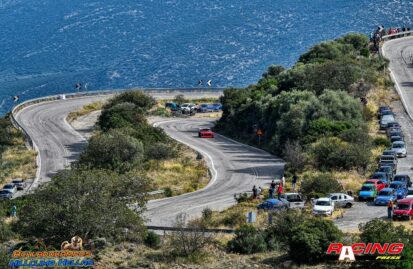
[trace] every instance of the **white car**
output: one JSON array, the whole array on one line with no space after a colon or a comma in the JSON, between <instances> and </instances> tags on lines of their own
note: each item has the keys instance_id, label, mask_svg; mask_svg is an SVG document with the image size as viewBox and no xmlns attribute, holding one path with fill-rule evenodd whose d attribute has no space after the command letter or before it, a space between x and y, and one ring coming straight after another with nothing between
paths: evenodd
<instances>
[{"instance_id":1,"label":"white car","mask_svg":"<svg viewBox=\"0 0 413 269\"><path fill-rule=\"evenodd\" d=\"M13 184L9 183L11 184L6 184L3 186L3 190L9 191L13 196L17 191L17 187Z\"/></svg>"},{"instance_id":2,"label":"white car","mask_svg":"<svg viewBox=\"0 0 413 269\"><path fill-rule=\"evenodd\" d=\"M407 196L405 197L406 199L413 198L413 188L411 187L409 187L408 190Z\"/></svg>"},{"instance_id":3,"label":"white car","mask_svg":"<svg viewBox=\"0 0 413 269\"><path fill-rule=\"evenodd\" d=\"M397 157L406 157L407 155L407 151L405 143L402 141L396 141L392 143L392 147L391 150L395 151L397 155Z\"/></svg>"},{"instance_id":4,"label":"white car","mask_svg":"<svg viewBox=\"0 0 413 269\"><path fill-rule=\"evenodd\" d=\"M351 208L354 203L354 198L351 196L347 194L341 193L330 193L329 196L334 203L334 206L336 207L340 207Z\"/></svg>"},{"instance_id":5,"label":"white car","mask_svg":"<svg viewBox=\"0 0 413 269\"><path fill-rule=\"evenodd\" d=\"M185 103L181 105L180 108L183 114L184 113L190 113L195 111L196 109L196 108L195 104L187 103Z\"/></svg>"},{"instance_id":6,"label":"white car","mask_svg":"<svg viewBox=\"0 0 413 269\"><path fill-rule=\"evenodd\" d=\"M326 198L320 198L314 201L313 212L314 215L332 215L332 214L334 210L334 201L329 198L325 197Z\"/></svg>"},{"instance_id":7,"label":"white car","mask_svg":"<svg viewBox=\"0 0 413 269\"><path fill-rule=\"evenodd\" d=\"M395 120L394 116L392 115L385 115L381 118L380 123L380 129L382 129L382 130L387 128L387 124L391 122L394 122Z\"/></svg>"}]
</instances>

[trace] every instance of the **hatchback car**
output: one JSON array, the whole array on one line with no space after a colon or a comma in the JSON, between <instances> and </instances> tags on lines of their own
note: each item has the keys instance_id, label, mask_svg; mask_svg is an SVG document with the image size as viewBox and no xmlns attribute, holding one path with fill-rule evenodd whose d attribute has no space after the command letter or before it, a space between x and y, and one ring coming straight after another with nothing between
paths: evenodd
<instances>
[{"instance_id":1,"label":"hatchback car","mask_svg":"<svg viewBox=\"0 0 413 269\"><path fill-rule=\"evenodd\" d=\"M271 198L273 199L268 199L257 206L258 209L270 210L274 210L286 209L288 206L288 201L281 199L282 200Z\"/></svg>"},{"instance_id":2,"label":"hatchback car","mask_svg":"<svg viewBox=\"0 0 413 269\"><path fill-rule=\"evenodd\" d=\"M404 199L398 200L393 212L393 220L407 219L412 220L413 218L413 199L411 198L409 199Z\"/></svg>"},{"instance_id":3,"label":"hatchback car","mask_svg":"<svg viewBox=\"0 0 413 269\"><path fill-rule=\"evenodd\" d=\"M403 137L396 135L395 136L391 136L390 138L390 142L392 143L398 141L404 141L403 138Z\"/></svg>"},{"instance_id":4,"label":"hatchback car","mask_svg":"<svg viewBox=\"0 0 413 269\"><path fill-rule=\"evenodd\" d=\"M397 181L393 181L390 185L389 187L394 189L396 191L397 199L404 199L407 194L407 187L405 182Z\"/></svg>"},{"instance_id":5,"label":"hatchback car","mask_svg":"<svg viewBox=\"0 0 413 269\"><path fill-rule=\"evenodd\" d=\"M386 186L387 188L388 182L385 182L381 180L375 179L370 179L366 181L365 180L364 184L371 184L375 185L375 186L377 190L378 191L379 191L385 188Z\"/></svg>"},{"instance_id":6,"label":"hatchback car","mask_svg":"<svg viewBox=\"0 0 413 269\"><path fill-rule=\"evenodd\" d=\"M393 168L390 166L383 166L379 167L376 171L377 172L382 172L387 174L389 179L390 179L390 181L392 180L394 176L393 172Z\"/></svg>"},{"instance_id":7,"label":"hatchback car","mask_svg":"<svg viewBox=\"0 0 413 269\"><path fill-rule=\"evenodd\" d=\"M213 106L209 104L201 104L200 106L199 104L198 111L199 112L204 113L208 112L212 112L213 110Z\"/></svg>"},{"instance_id":8,"label":"hatchback car","mask_svg":"<svg viewBox=\"0 0 413 269\"><path fill-rule=\"evenodd\" d=\"M376 172L369 178L371 179L375 179L382 180L388 182L392 179L390 178L389 178L388 174L384 172Z\"/></svg>"},{"instance_id":9,"label":"hatchback car","mask_svg":"<svg viewBox=\"0 0 413 269\"><path fill-rule=\"evenodd\" d=\"M396 121L395 120L395 119L393 115L385 115L381 117L380 122L380 128L381 130L385 130L388 126L388 123Z\"/></svg>"},{"instance_id":10,"label":"hatchback car","mask_svg":"<svg viewBox=\"0 0 413 269\"><path fill-rule=\"evenodd\" d=\"M377 194L377 189L375 185L373 184L363 184L359 192L358 200L361 201L369 200L373 200L376 198Z\"/></svg>"},{"instance_id":11,"label":"hatchback car","mask_svg":"<svg viewBox=\"0 0 413 269\"><path fill-rule=\"evenodd\" d=\"M407 155L407 151L405 143L401 141L397 141L392 143L392 150L396 151L398 157L406 157Z\"/></svg>"},{"instance_id":12,"label":"hatchback car","mask_svg":"<svg viewBox=\"0 0 413 269\"><path fill-rule=\"evenodd\" d=\"M398 122L394 121L392 122L388 122L386 128L386 130L392 128L401 128L401 127Z\"/></svg>"},{"instance_id":13,"label":"hatchback car","mask_svg":"<svg viewBox=\"0 0 413 269\"><path fill-rule=\"evenodd\" d=\"M394 201L393 202L397 199L395 190L391 188L383 188L378 194L375 200L375 205L387 205L390 200Z\"/></svg>"},{"instance_id":14,"label":"hatchback car","mask_svg":"<svg viewBox=\"0 0 413 269\"><path fill-rule=\"evenodd\" d=\"M201 138L214 138L214 132L209 128L204 128L199 130L198 135Z\"/></svg>"},{"instance_id":15,"label":"hatchback car","mask_svg":"<svg viewBox=\"0 0 413 269\"><path fill-rule=\"evenodd\" d=\"M329 198L320 198L316 200L313 207L313 214L316 215L332 215L332 214L334 210L334 202Z\"/></svg>"},{"instance_id":16,"label":"hatchback car","mask_svg":"<svg viewBox=\"0 0 413 269\"><path fill-rule=\"evenodd\" d=\"M394 181L400 181L405 182L408 187L411 187L412 183L410 178L409 175L400 173L399 173L394 176Z\"/></svg>"}]
</instances>

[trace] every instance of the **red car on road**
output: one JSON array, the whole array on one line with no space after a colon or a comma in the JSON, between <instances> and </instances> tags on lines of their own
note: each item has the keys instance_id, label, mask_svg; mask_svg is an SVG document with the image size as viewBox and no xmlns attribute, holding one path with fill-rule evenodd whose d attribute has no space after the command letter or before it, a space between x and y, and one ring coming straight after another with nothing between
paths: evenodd
<instances>
[{"instance_id":1,"label":"red car on road","mask_svg":"<svg viewBox=\"0 0 413 269\"><path fill-rule=\"evenodd\" d=\"M199 130L198 135L201 138L214 138L214 132L209 128L204 128Z\"/></svg>"},{"instance_id":2,"label":"red car on road","mask_svg":"<svg viewBox=\"0 0 413 269\"><path fill-rule=\"evenodd\" d=\"M387 184L381 180L375 179L370 179L366 181L365 180L364 184L374 184L378 192L387 186Z\"/></svg>"},{"instance_id":3,"label":"red car on road","mask_svg":"<svg viewBox=\"0 0 413 269\"><path fill-rule=\"evenodd\" d=\"M412 220L413 218L413 198L408 198L404 199L398 200L397 204L393 212L393 220L402 219L407 219Z\"/></svg>"}]
</instances>

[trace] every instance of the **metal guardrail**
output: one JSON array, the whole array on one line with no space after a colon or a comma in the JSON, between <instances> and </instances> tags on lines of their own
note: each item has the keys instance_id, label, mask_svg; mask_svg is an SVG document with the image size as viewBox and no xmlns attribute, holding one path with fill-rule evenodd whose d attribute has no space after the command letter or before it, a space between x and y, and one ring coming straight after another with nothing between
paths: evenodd
<instances>
[{"instance_id":1,"label":"metal guardrail","mask_svg":"<svg viewBox=\"0 0 413 269\"><path fill-rule=\"evenodd\" d=\"M157 226L146 226L147 229L150 230L165 231L163 232L170 231L178 231L191 232L210 233L222 233L231 234L235 233L235 230L231 229L206 229L186 228L169 227Z\"/></svg>"},{"instance_id":2,"label":"metal guardrail","mask_svg":"<svg viewBox=\"0 0 413 269\"><path fill-rule=\"evenodd\" d=\"M413 35L413 31L403 31L405 32L401 32L393 34L383 36L381 39L384 41L392 40L392 39L404 37L411 36Z\"/></svg>"}]
</instances>

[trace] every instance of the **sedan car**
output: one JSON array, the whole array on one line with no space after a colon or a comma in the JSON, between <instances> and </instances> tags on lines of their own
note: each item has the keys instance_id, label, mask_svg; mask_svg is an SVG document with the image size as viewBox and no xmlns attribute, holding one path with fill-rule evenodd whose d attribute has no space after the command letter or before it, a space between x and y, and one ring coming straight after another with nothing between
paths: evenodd
<instances>
[{"instance_id":1,"label":"sedan car","mask_svg":"<svg viewBox=\"0 0 413 269\"><path fill-rule=\"evenodd\" d=\"M268 199L257 206L258 209L271 210L277 209L281 210L282 209L286 209L288 206L288 201L287 201L283 199L278 199L270 198L272 199Z\"/></svg>"},{"instance_id":2,"label":"sedan car","mask_svg":"<svg viewBox=\"0 0 413 269\"><path fill-rule=\"evenodd\" d=\"M397 199L404 199L407 194L407 187L405 183L405 182L398 181L394 181L388 186L396 191Z\"/></svg>"},{"instance_id":3,"label":"sedan car","mask_svg":"<svg viewBox=\"0 0 413 269\"><path fill-rule=\"evenodd\" d=\"M198 135L201 138L214 138L214 132L209 128L204 128L199 130Z\"/></svg>"},{"instance_id":4,"label":"sedan car","mask_svg":"<svg viewBox=\"0 0 413 269\"><path fill-rule=\"evenodd\" d=\"M315 201L313 208L313 214L316 215L332 215L332 214L334 210L334 203L330 198L326 197L327 198L320 198Z\"/></svg>"},{"instance_id":5,"label":"sedan car","mask_svg":"<svg viewBox=\"0 0 413 269\"><path fill-rule=\"evenodd\" d=\"M390 181L392 180L394 176L393 172L393 168L390 166L383 166L379 167L376 171L377 172L382 172L387 174L387 176L390 180Z\"/></svg>"},{"instance_id":6,"label":"sedan car","mask_svg":"<svg viewBox=\"0 0 413 269\"><path fill-rule=\"evenodd\" d=\"M381 117L380 124L380 129L383 130L387 129L388 127L388 123L396 121L395 120L395 119L393 115L385 115Z\"/></svg>"},{"instance_id":7,"label":"sedan car","mask_svg":"<svg viewBox=\"0 0 413 269\"><path fill-rule=\"evenodd\" d=\"M397 141L392 143L392 150L394 150L397 154L398 157L406 157L407 155L407 151L405 143L401 141Z\"/></svg>"},{"instance_id":8,"label":"sedan car","mask_svg":"<svg viewBox=\"0 0 413 269\"><path fill-rule=\"evenodd\" d=\"M390 178L389 178L388 174L384 172L376 172L369 178L371 179L375 179L382 180L388 182L392 179Z\"/></svg>"},{"instance_id":9,"label":"sedan car","mask_svg":"<svg viewBox=\"0 0 413 269\"><path fill-rule=\"evenodd\" d=\"M214 109L212 105L208 104L201 104L200 106L199 104L198 111L199 112L203 113L210 112L214 111Z\"/></svg>"},{"instance_id":10,"label":"sedan car","mask_svg":"<svg viewBox=\"0 0 413 269\"><path fill-rule=\"evenodd\" d=\"M3 186L3 190L9 191L10 192L14 195L17 191L17 187L13 184L7 184Z\"/></svg>"},{"instance_id":11,"label":"sedan car","mask_svg":"<svg viewBox=\"0 0 413 269\"><path fill-rule=\"evenodd\" d=\"M23 181L25 180L19 179L15 179L12 181L12 185L13 184L16 186L17 190L23 190L26 185L27 184Z\"/></svg>"},{"instance_id":12,"label":"sedan car","mask_svg":"<svg viewBox=\"0 0 413 269\"><path fill-rule=\"evenodd\" d=\"M354 203L354 198L351 196L347 194L341 193L330 193L329 196L334 203L335 207L340 207L351 208Z\"/></svg>"},{"instance_id":13,"label":"sedan car","mask_svg":"<svg viewBox=\"0 0 413 269\"><path fill-rule=\"evenodd\" d=\"M359 192L358 200L361 201L369 200L373 200L376 198L377 194L377 189L375 185L370 183L368 184L363 184Z\"/></svg>"},{"instance_id":14,"label":"sedan car","mask_svg":"<svg viewBox=\"0 0 413 269\"><path fill-rule=\"evenodd\" d=\"M396 135L395 136L391 136L390 138L390 142L392 143L398 141L404 141L403 138L403 137Z\"/></svg>"},{"instance_id":15,"label":"sedan car","mask_svg":"<svg viewBox=\"0 0 413 269\"><path fill-rule=\"evenodd\" d=\"M391 110L389 106L380 106L378 112L378 119L380 119L383 115L389 113L387 112L391 112Z\"/></svg>"},{"instance_id":16,"label":"sedan car","mask_svg":"<svg viewBox=\"0 0 413 269\"><path fill-rule=\"evenodd\" d=\"M13 198L13 194L9 191L5 190L0 190L0 200L8 200Z\"/></svg>"},{"instance_id":17,"label":"sedan car","mask_svg":"<svg viewBox=\"0 0 413 269\"><path fill-rule=\"evenodd\" d=\"M406 199L408 198L404 199L398 200L393 212L393 220L406 219L412 220L413 218L413 199Z\"/></svg>"},{"instance_id":18,"label":"sedan car","mask_svg":"<svg viewBox=\"0 0 413 269\"><path fill-rule=\"evenodd\" d=\"M222 104L218 103L215 103L211 106L213 106L213 109L214 111L218 111L222 110Z\"/></svg>"},{"instance_id":19,"label":"sedan car","mask_svg":"<svg viewBox=\"0 0 413 269\"><path fill-rule=\"evenodd\" d=\"M375 205L387 205L390 200L394 201L393 202L397 199L396 195L396 191L392 188L383 188L378 194L376 199L375 200Z\"/></svg>"}]
</instances>

